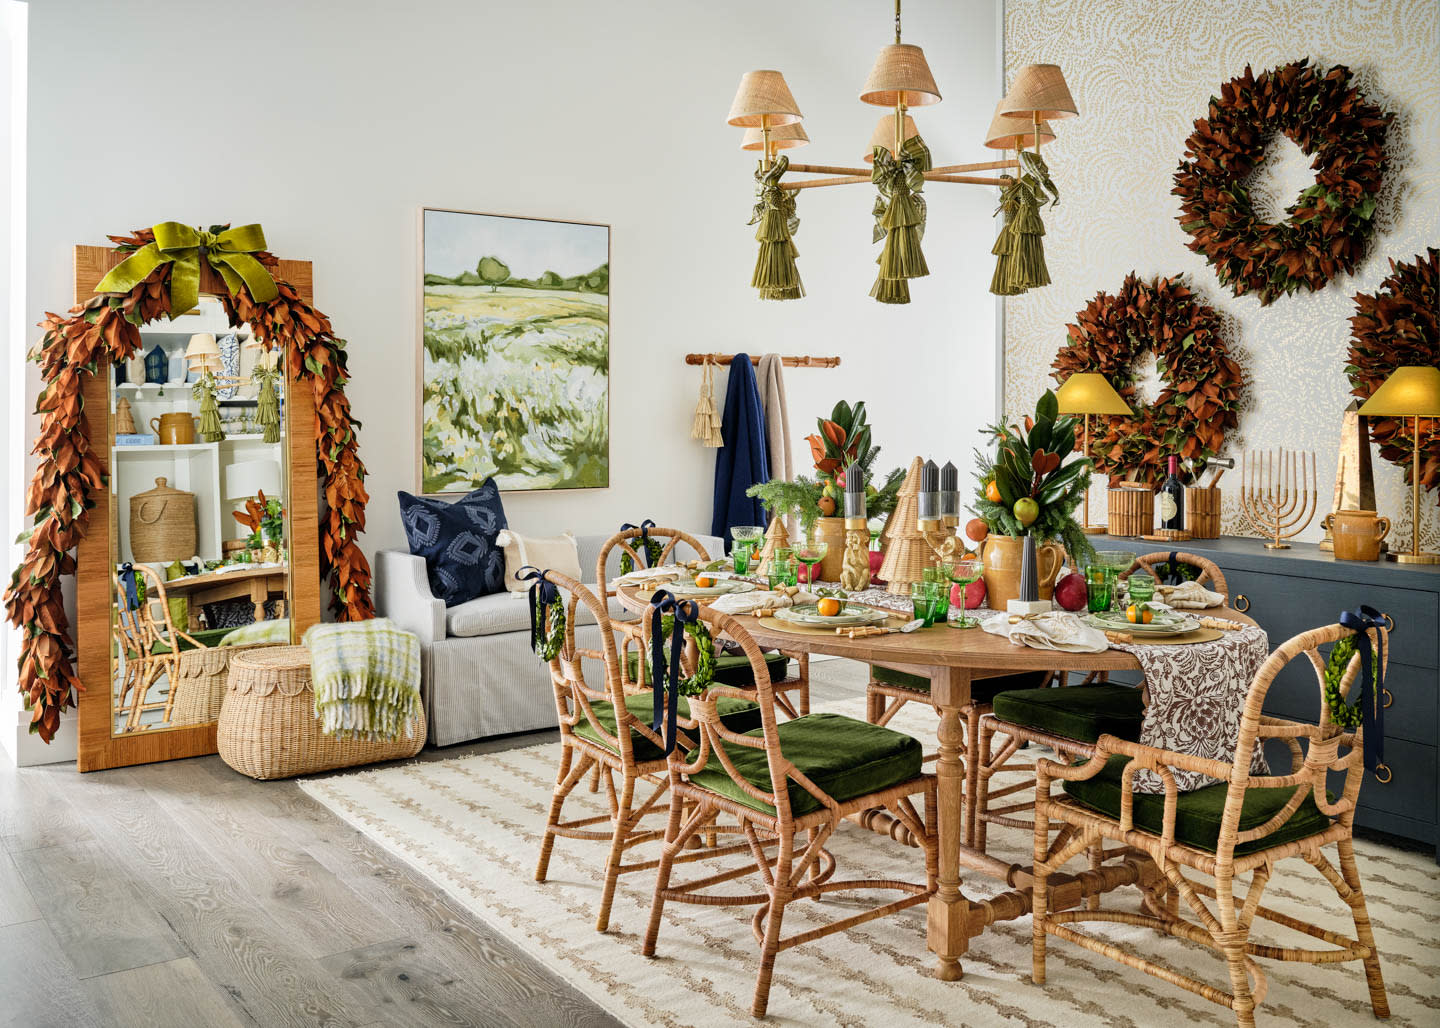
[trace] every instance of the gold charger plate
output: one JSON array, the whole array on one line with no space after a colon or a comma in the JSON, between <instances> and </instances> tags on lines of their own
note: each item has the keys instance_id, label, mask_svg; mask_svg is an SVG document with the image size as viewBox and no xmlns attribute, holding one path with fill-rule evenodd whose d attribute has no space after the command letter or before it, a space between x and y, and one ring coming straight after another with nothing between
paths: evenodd
<instances>
[{"instance_id":1,"label":"gold charger plate","mask_svg":"<svg viewBox=\"0 0 1440 1028\"><path fill-rule=\"evenodd\" d=\"M837 626L843 629L868 627L863 625L829 626L804 626L782 621L773 617L758 618L758 624L766 628L790 634L827 636L833 638L837 636L836 630ZM891 614L887 621L874 622L871 627L898 627L908 622L911 618L898 614Z\"/></svg>"},{"instance_id":2,"label":"gold charger plate","mask_svg":"<svg viewBox=\"0 0 1440 1028\"><path fill-rule=\"evenodd\" d=\"M1186 645L1213 641L1221 638L1229 633L1216 629L1202 627L1180 635L1164 637L1136 637L1133 643L1127 645L1163 646L1172 645Z\"/></svg>"}]
</instances>

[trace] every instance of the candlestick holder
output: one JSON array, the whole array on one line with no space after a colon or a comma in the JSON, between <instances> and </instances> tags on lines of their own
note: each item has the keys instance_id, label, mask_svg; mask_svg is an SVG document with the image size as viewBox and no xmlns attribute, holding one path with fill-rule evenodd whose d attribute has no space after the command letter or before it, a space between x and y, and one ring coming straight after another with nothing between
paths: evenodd
<instances>
[{"instance_id":1,"label":"candlestick holder","mask_svg":"<svg viewBox=\"0 0 1440 1028\"><path fill-rule=\"evenodd\" d=\"M1287 549L1291 545L1283 540L1293 538L1306 528L1316 513L1318 483L1313 452L1281 450L1246 452L1243 460L1240 499L1244 514L1259 533L1270 538L1265 544L1266 549Z\"/></svg>"},{"instance_id":2,"label":"candlestick holder","mask_svg":"<svg viewBox=\"0 0 1440 1028\"><path fill-rule=\"evenodd\" d=\"M896 505L887 522L887 546L879 577L886 582L886 590L894 595L909 596L911 584L923 580L924 569L940 562L951 562L959 548L959 540L954 530L946 531L940 517L920 519L920 500L925 461L915 456L897 498Z\"/></svg>"}]
</instances>

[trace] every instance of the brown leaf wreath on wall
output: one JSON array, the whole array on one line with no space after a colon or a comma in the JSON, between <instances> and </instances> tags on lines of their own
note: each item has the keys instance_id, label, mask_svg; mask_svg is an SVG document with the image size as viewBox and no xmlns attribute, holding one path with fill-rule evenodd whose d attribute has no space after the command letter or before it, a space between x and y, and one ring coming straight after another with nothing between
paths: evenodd
<instances>
[{"instance_id":1,"label":"brown leaf wreath on wall","mask_svg":"<svg viewBox=\"0 0 1440 1028\"><path fill-rule=\"evenodd\" d=\"M1354 395L1366 400L1395 369L1402 366L1440 366L1440 249L1431 247L1408 263L1390 260L1391 271L1375 293L1355 295L1356 313L1349 319L1353 327L1346 370ZM1411 476L1413 457L1412 419L1368 418L1370 437L1380 445L1380 455L1403 469L1407 486ZM1420 419L1421 489L1440 491L1440 419Z\"/></svg>"},{"instance_id":2,"label":"brown leaf wreath on wall","mask_svg":"<svg viewBox=\"0 0 1440 1028\"><path fill-rule=\"evenodd\" d=\"M1302 60L1254 76L1250 68L1221 87L1221 97L1209 99L1209 117L1196 120L1175 178L1174 194L1181 198L1180 227L1192 237L1188 248L1203 255L1236 296L1257 293L1263 306L1300 288L1319 290L1339 271L1353 274L1372 226L1377 196L1386 168L1384 143L1392 115L1366 100L1350 83L1351 73L1343 64L1323 71ZM1286 221L1270 225L1257 215L1243 180L1263 161L1266 143L1276 132L1285 135L1312 159L1315 180L1286 211Z\"/></svg>"},{"instance_id":3,"label":"brown leaf wreath on wall","mask_svg":"<svg viewBox=\"0 0 1440 1028\"><path fill-rule=\"evenodd\" d=\"M84 381L96 373L101 355L113 363L127 361L141 346L140 326L171 313L171 278L177 263L165 261L127 292L100 294L72 308L67 316L48 314L40 324L44 336L31 354L40 366L44 384L35 404L42 423L32 452L40 459L25 501L34 526L23 539L28 549L4 596L9 621L21 630L18 685L32 713L31 729L49 743L80 685L61 585L62 576L75 574L73 551L85 531L93 493L106 485L91 443L82 402ZM230 295L221 297L232 325L248 322L267 349L280 348L292 382L312 388L316 415L317 462L324 478L324 494L329 508L322 522L321 566L327 573L332 592L331 609L341 621L372 618L371 569L355 538L365 527L365 468L358 455L358 428L345 393L346 355L327 318L304 301L289 283L275 279L275 298L257 301L238 276L226 275ZM131 253L156 241L153 229L142 229L129 236L110 236L122 252ZM279 261L264 249L250 253L273 279Z\"/></svg>"},{"instance_id":4,"label":"brown leaf wreath on wall","mask_svg":"<svg viewBox=\"0 0 1440 1028\"><path fill-rule=\"evenodd\" d=\"M1238 425L1238 408L1244 381L1240 366L1228 355L1217 311L1203 303L1177 277L1143 281L1132 272L1115 295L1100 292L1077 315L1077 322L1066 326L1070 341L1060 349L1052 365L1054 378L1061 383L1077 372L1098 372L1108 379L1136 415L1100 417L1091 444L1096 471L1107 474L1112 484L1128 480L1158 485L1165 475L1164 457L1175 454L1192 462L1189 475L1198 474L1207 459L1222 451L1226 431ZM1135 385L1137 361L1152 351L1165 386L1152 406L1137 401Z\"/></svg>"}]
</instances>

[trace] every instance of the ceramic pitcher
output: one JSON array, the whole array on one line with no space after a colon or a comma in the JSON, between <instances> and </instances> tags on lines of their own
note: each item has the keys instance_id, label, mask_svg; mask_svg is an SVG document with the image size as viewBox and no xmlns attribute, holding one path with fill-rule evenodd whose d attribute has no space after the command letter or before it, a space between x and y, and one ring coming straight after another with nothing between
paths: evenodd
<instances>
[{"instance_id":1,"label":"ceramic pitcher","mask_svg":"<svg viewBox=\"0 0 1440 1028\"><path fill-rule=\"evenodd\" d=\"M1336 559L1356 561L1377 561L1380 557L1380 544L1391 528L1391 521L1372 510L1338 510L1328 517L1334 543L1334 555Z\"/></svg>"},{"instance_id":2,"label":"ceramic pitcher","mask_svg":"<svg viewBox=\"0 0 1440 1028\"><path fill-rule=\"evenodd\" d=\"M193 415L185 412L171 412L150 420L150 425L157 435L160 444L189 444L194 442L195 434L195 419Z\"/></svg>"}]
</instances>

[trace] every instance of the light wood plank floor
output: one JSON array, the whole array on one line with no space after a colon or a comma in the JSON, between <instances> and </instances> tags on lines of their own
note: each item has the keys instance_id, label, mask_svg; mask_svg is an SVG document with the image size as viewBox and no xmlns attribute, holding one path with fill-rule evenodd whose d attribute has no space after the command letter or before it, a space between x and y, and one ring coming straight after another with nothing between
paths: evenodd
<instances>
[{"instance_id":1,"label":"light wood plank floor","mask_svg":"<svg viewBox=\"0 0 1440 1028\"><path fill-rule=\"evenodd\" d=\"M55 1026L374 1026L612 1026L618 1022L419 875L311 800L291 781L254 783L212 756L80 775L69 765L18 769L0 764L0 1026L24 1028ZM829 660L815 664L814 703L864 694L863 668ZM425 751L420 759L436 760L527 745L548 732Z\"/></svg>"}]
</instances>

